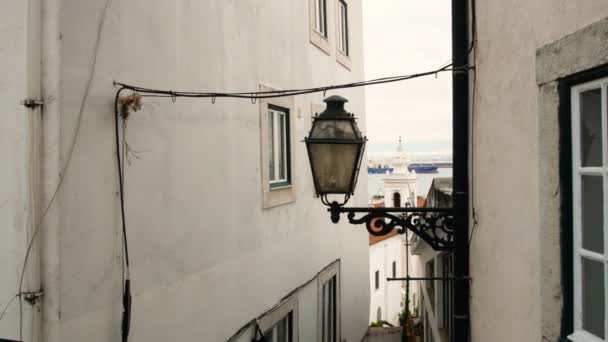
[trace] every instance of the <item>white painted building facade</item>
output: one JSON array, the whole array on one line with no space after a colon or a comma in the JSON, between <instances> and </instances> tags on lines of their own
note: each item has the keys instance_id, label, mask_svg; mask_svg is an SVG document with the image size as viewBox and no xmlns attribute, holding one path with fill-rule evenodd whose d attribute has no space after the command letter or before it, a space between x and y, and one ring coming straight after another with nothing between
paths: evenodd
<instances>
[{"instance_id":1,"label":"white painted building facade","mask_svg":"<svg viewBox=\"0 0 608 342\"><path fill-rule=\"evenodd\" d=\"M370 311L369 322L386 321L398 327L399 323L398 315L403 310L404 300L401 282L395 281L387 281L387 277L402 277L401 269L403 262L402 246L404 242L402 235L393 235L385 239L381 239L372 243L369 247L370 283Z\"/></svg>"},{"instance_id":2,"label":"white painted building facade","mask_svg":"<svg viewBox=\"0 0 608 342\"><path fill-rule=\"evenodd\" d=\"M4 267L0 283L0 305L9 304L0 322L0 338L55 342L120 340L122 310L122 246L114 138L113 81L166 90L245 91L307 87L363 80L361 0L332 1L136 1L8 0L0 13L0 107L3 114L0 138L0 155L7 166L0 171L0 258ZM323 94L257 101L226 99L143 98L143 108L129 117L124 135L132 152L125 157L125 200L133 298L130 341L224 341L233 336L235 341L251 341L256 331L250 323L257 318L263 332L279 334L280 324L289 320L294 341L330 340L359 341L365 333L369 317L368 258L368 235L345 222L333 225L323 205L315 198L305 147L300 141L309 132L312 115L322 109ZM44 293L34 306L23 301L22 321L17 300L10 302L18 292L28 241L33 241L21 291ZM339 92L348 99L347 109L357 115L359 127L365 132L364 90L352 89ZM269 147L271 129L282 133L288 140L289 159ZM363 185L348 204L364 207L367 195ZM289 119L282 126L269 124L270 110ZM289 177L283 177L282 170L268 165L272 158L288 164ZM26 98L44 101L44 106L28 109L19 103ZM341 26L347 13L348 36L341 35ZM271 183L285 178L287 184L271 188ZM366 173L360 174L358 184L366 184Z\"/></svg>"},{"instance_id":3,"label":"white painted building facade","mask_svg":"<svg viewBox=\"0 0 608 342\"><path fill-rule=\"evenodd\" d=\"M405 286L403 282L397 281L387 281L386 278L393 277L404 277L406 273L406 260L405 235L397 235L395 230L387 238L370 236L370 287L371 291L370 302L370 322L384 320L396 326L399 325L398 315L403 312L405 301ZM373 205L378 205L386 207L412 207L416 205L416 174L408 169L409 157L400 137L399 142L395 152L388 165L394 170L387 173L383 179L382 195L376 196ZM410 266L414 266L411 259Z\"/></svg>"}]
</instances>

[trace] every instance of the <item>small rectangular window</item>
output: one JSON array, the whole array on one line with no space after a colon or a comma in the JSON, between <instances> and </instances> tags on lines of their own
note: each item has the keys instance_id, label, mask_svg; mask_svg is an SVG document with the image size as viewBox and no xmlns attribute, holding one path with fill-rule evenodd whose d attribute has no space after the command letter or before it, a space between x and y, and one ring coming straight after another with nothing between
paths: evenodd
<instances>
[{"instance_id":1,"label":"small rectangular window","mask_svg":"<svg viewBox=\"0 0 608 342\"><path fill-rule=\"evenodd\" d=\"M326 0L314 0L315 26L315 30L321 35L325 38L327 38L327 11Z\"/></svg>"},{"instance_id":2,"label":"small rectangular window","mask_svg":"<svg viewBox=\"0 0 608 342\"><path fill-rule=\"evenodd\" d=\"M392 264L392 277L395 278L396 278L397 274L396 276L397 273L396 272L396 261L393 261Z\"/></svg>"},{"instance_id":3,"label":"small rectangular window","mask_svg":"<svg viewBox=\"0 0 608 342\"><path fill-rule=\"evenodd\" d=\"M268 154L269 156L268 161L270 188L275 188L289 185L291 182L289 164L290 157L289 153L290 149L289 114L289 110L277 106L269 105L268 108Z\"/></svg>"},{"instance_id":4,"label":"small rectangular window","mask_svg":"<svg viewBox=\"0 0 608 342\"><path fill-rule=\"evenodd\" d=\"M338 33L338 50L345 55L349 57L349 43L348 20L348 9L347 4L345 0L339 0L338 7L338 26L339 24Z\"/></svg>"},{"instance_id":5,"label":"small rectangular window","mask_svg":"<svg viewBox=\"0 0 608 342\"><path fill-rule=\"evenodd\" d=\"M379 286L380 280L379 271L375 271L375 289L378 290L380 285Z\"/></svg>"}]
</instances>

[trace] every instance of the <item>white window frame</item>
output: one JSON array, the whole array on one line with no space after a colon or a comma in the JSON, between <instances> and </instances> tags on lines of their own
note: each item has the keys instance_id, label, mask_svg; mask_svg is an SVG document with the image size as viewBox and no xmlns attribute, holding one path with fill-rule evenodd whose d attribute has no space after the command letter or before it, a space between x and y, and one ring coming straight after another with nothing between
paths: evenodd
<instances>
[{"instance_id":1,"label":"white window frame","mask_svg":"<svg viewBox=\"0 0 608 342\"><path fill-rule=\"evenodd\" d=\"M350 34L349 15L348 4L347 0L335 0L335 19L336 41L336 61L348 70L352 70L351 51L351 43Z\"/></svg>"},{"instance_id":2,"label":"white window frame","mask_svg":"<svg viewBox=\"0 0 608 342\"><path fill-rule=\"evenodd\" d=\"M259 327L261 331L265 334L271 329L273 329L278 323L289 315L289 313L292 313L292 342L298 342L299 338L299 328L298 305L298 301L296 296L295 296L288 299L284 302L279 307L274 309L258 320ZM270 342L275 342L273 341L267 341Z\"/></svg>"},{"instance_id":3,"label":"white window frame","mask_svg":"<svg viewBox=\"0 0 608 342\"><path fill-rule=\"evenodd\" d=\"M310 42L326 54L330 55L331 51L330 32L329 17L330 19L329 11L331 7L327 4L332 0L309 0L309 14L310 36ZM323 15L320 14L319 7L323 3L325 11L324 11Z\"/></svg>"},{"instance_id":4,"label":"white window frame","mask_svg":"<svg viewBox=\"0 0 608 342\"><path fill-rule=\"evenodd\" d=\"M606 341L582 329L582 274L581 266L583 257L604 263L604 336L608 338L608 230L608 215L604 215L603 229L604 233L604 250L603 254L587 250L582 247L582 238L581 175L588 175L603 176L603 190L604 212L608 214L608 160L605 159L608 146L608 132L606 132L606 125L608 78L604 78L578 85L571 88L572 137L573 215L573 290L574 310L573 314L574 322L574 333L568 336L571 341L582 342L600 342ZM586 90L601 88L601 95L602 155L602 167L585 167L581 166L580 143L580 129L581 125L580 116L580 94Z\"/></svg>"},{"instance_id":5,"label":"white window frame","mask_svg":"<svg viewBox=\"0 0 608 342\"><path fill-rule=\"evenodd\" d=\"M317 279L318 301L318 308L317 341L324 342L323 337L323 309L324 311L323 302L323 286L327 284L331 279L335 277L335 289L336 287L335 296L335 320L336 324L335 329L336 332L335 341L340 342L342 341L341 336L341 295L340 264L340 260L337 260L325 268L319 275Z\"/></svg>"},{"instance_id":6,"label":"white window frame","mask_svg":"<svg viewBox=\"0 0 608 342\"><path fill-rule=\"evenodd\" d=\"M296 162L295 144L292 139L297 135L295 123L296 111L294 97L280 97L282 98L260 99L259 104L260 156L260 173L262 200L262 208L267 209L291 203L296 200L296 189L297 171L294 166ZM268 118L268 111L274 106L287 109L290 117L288 121L289 131L289 153L288 168L290 175L290 183L283 186L271 187L269 168L270 161L269 150L269 146L270 136ZM260 85L260 91L276 91L277 88L264 85Z\"/></svg>"},{"instance_id":7,"label":"white window frame","mask_svg":"<svg viewBox=\"0 0 608 342\"><path fill-rule=\"evenodd\" d=\"M337 0L338 9L337 12L337 21L339 29L337 32L338 39L337 40L337 45L338 51L347 56L349 56L349 43L348 20L348 6L345 0Z\"/></svg>"},{"instance_id":8,"label":"white window frame","mask_svg":"<svg viewBox=\"0 0 608 342\"><path fill-rule=\"evenodd\" d=\"M279 186L289 186L291 181L289 159L291 158L290 153L290 139L291 133L289 129L290 114L288 109L274 105L269 105L267 112L269 117L273 116L273 126L269 135L269 141L273 139L273 151L268 160L274 159L273 170L269 170L269 184L272 190ZM281 165L283 168L283 177L280 179L281 169ZM281 157L281 149L283 149L284 153ZM279 159L282 159L282 166L279 162ZM282 117L282 126L281 123L280 117Z\"/></svg>"},{"instance_id":9,"label":"white window frame","mask_svg":"<svg viewBox=\"0 0 608 342\"><path fill-rule=\"evenodd\" d=\"M325 38L329 37L328 36L327 27L328 27L327 22L327 0L313 0L314 4L314 27L315 31Z\"/></svg>"}]
</instances>

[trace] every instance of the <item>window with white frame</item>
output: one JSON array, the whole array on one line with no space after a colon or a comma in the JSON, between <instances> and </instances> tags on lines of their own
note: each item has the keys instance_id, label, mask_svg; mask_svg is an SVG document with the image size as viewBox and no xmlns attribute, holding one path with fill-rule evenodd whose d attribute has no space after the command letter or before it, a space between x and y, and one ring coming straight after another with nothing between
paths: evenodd
<instances>
[{"instance_id":1,"label":"window with white frame","mask_svg":"<svg viewBox=\"0 0 608 342\"><path fill-rule=\"evenodd\" d=\"M299 337L298 330L298 308L297 297L294 296L286 300L278 307L273 309L257 320L257 328L263 335L265 342L298 342ZM256 330L256 337L260 337L258 336Z\"/></svg>"},{"instance_id":2,"label":"window with white frame","mask_svg":"<svg viewBox=\"0 0 608 342\"><path fill-rule=\"evenodd\" d=\"M269 104L267 113L268 135L268 166L269 183L270 189L287 186L291 183L290 157L290 149L289 110L281 107Z\"/></svg>"},{"instance_id":3,"label":"window with white frame","mask_svg":"<svg viewBox=\"0 0 608 342\"><path fill-rule=\"evenodd\" d=\"M348 8L347 4L345 0L339 0L337 8L338 26L337 48L343 55L349 56L349 43L348 20Z\"/></svg>"},{"instance_id":4,"label":"window with white frame","mask_svg":"<svg viewBox=\"0 0 608 342\"><path fill-rule=\"evenodd\" d=\"M318 315L318 336L317 340L321 342L341 342L340 321L340 286L339 261L336 261L323 270L318 277L318 289L319 293L318 306L319 310Z\"/></svg>"},{"instance_id":5,"label":"window with white frame","mask_svg":"<svg viewBox=\"0 0 608 342\"><path fill-rule=\"evenodd\" d=\"M322 306L321 313L322 317L321 336L322 334L321 342L337 342L336 323L337 302L336 298L337 290L336 286L337 284L336 277L335 275L322 285Z\"/></svg>"},{"instance_id":6,"label":"window with white frame","mask_svg":"<svg viewBox=\"0 0 608 342\"><path fill-rule=\"evenodd\" d=\"M279 320L277 323L264 333L264 341L269 342L293 342L293 312L289 312L286 316Z\"/></svg>"},{"instance_id":7,"label":"window with white frame","mask_svg":"<svg viewBox=\"0 0 608 342\"><path fill-rule=\"evenodd\" d=\"M322 37L326 38L328 37L327 28L327 9L326 0L313 0L314 24L314 28Z\"/></svg>"},{"instance_id":8,"label":"window with white frame","mask_svg":"<svg viewBox=\"0 0 608 342\"><path fill-rule=\"evenodd\" d=\"M608 269L607 234L607 218L604 213L608 212L608 136L607 132L608 118L607 93L608 77L599 80L571 87L572 138L573 212L574 223L573 242L574 324L574 333L568 337L573 341L606 341L608 327L606 298Z\"/></svg>"}]
</instances>

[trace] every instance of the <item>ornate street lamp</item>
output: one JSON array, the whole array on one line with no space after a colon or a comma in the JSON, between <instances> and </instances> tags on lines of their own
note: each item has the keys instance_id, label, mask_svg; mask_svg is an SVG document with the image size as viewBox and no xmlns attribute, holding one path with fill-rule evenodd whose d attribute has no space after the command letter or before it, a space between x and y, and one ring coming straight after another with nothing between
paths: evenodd
<instances>
[{"instance_id":1,"label":"ornate street lamp","mask_svg":"<svg viewBox=\"0 0 608 342\"><path fill-rule=\"evenodd\" d=\"M344 206L352 194L353 195L363 156L366 139L357 127L355 116L345 110L344 105L348 100L343 97L334 95L324 100L328 106L323 112L313 117L312 127L308 136L304 139L308 152L316 194L328 208L332 222L338 223L341 213L347 213L349 222L353 224L365 224L369 233L376 236L385 235L397 228L400 233L405 233L406 229L410 230L424 240L433 248L437 250L452 250L454 233L453 227L452 208L418 208L410 206L395 208L349 208ZM328 195L343 195L345 199L341 202L328 200ZM363 213L363 217L355 218L356 213Z\"/></svg>"},{"instance_id":2,"label":"ornate street lamp","mask_svg":"<svg viewBox=\"0 0 608 342\"><path fill-rule=\"evenodd\" d=\"M327 105L326 110L315 116L309 136L305 139L312 171L315 189L317 196L321 196L325 203L328 194L344 195L346 201L354 192L366 141L357 126L356 119L353 114L346 111L344 105L348 100L342 96L333 95L324 100Z\"/></svg>"}]
</instances>

